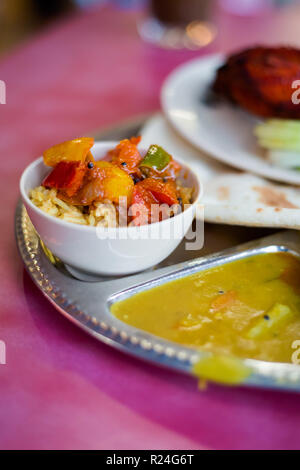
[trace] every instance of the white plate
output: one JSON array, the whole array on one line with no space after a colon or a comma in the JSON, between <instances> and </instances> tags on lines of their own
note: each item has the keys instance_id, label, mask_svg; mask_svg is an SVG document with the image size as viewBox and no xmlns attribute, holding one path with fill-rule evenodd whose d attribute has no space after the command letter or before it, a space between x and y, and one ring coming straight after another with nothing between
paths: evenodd
<instances>
[{"instance_id":1,"label":"white plate","mask_svg":"<svg viewBox=\"0 0 300 470\"><path fill-rule=\"evenodd\" d=\"M211 105L205 104L205 97L210 86L213 81L218 67L224 62L224 58L218 54L189 62L175 69L167 79L162 87L161 98L162 107L166 116L180 134L199 149L204 151L213 157L234 167L254 173L271 179L292 184L300 184L300 173L279 168L268 163L261 155L253 134L253 129L256 119L245 112L229 104L221 103Z\"/></svg>"},{"instance_id":2,"label":"white plate","mask_svg":"<svg viewBox=\"0 0 300 470\"><path fill-rule=\"evenodd\" d=\"M143 147L146 147L154 143L162 146L176 158L186 162L198 176L203 186L203 195L201 202L204 206L204 212L205 220L210 222L234 225L286 228L300 229L300 188L279 184L273 184L262 178L245 172L237 171L209 157L194 147L177 134L162 115L156 115L147 122L141 131Z\"/></svg>"}]
</instances>

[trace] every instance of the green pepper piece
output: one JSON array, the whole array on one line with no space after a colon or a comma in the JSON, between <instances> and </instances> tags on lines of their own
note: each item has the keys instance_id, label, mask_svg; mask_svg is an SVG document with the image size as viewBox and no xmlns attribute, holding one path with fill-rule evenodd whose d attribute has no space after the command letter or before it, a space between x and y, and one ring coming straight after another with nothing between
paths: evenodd
<instances>
[{"instance_id":1,"label":"green pepper piece","mask_svg":"<svg viewBox=\"0 0 300 470\"><path fill-rule=\"evenodd\" d=\"M140 167L146 167L151 168L159 172L166 168L167 166L170 162L172 157L161 147L157 145L151 145L148 150L147 153L143 159L140 164Z\"/></svg>"}]
</instances>

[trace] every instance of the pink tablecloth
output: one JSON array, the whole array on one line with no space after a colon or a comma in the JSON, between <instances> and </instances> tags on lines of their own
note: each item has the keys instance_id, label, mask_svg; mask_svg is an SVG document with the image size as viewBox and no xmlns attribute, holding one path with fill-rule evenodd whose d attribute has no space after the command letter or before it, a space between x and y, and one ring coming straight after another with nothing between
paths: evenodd
<instances>
[{"instance_id":1,"label":"pink tablecloth","mask_svg":"<svg viewBox=\"0 0 300 470\"><path fill-rule=\"evenodd\" d=\"M135 26L136 14L104 8L73 17L52 28L2 60L0 67L0 78L7 84L7 105L0 105L1 199L3 203L1 212L0 313L0 339L7 344L7 365L0 365L0 447L45 449L56 448L122 449L145 448L195 449L210 448L300 448L299 436L300 400L298 395L242 389L229 389L212 386L205 392L199 392L193 379L153 367L125 356L99 343L69 323L46 301L25 273L14 242L13 227L14 211L18 196L18 182L22 169L45 148L53 143L89 132L120 119L157 109L159 105L159 88L164 77L177 64L192 55L160 51L145 45L138 38ZM235 19L223 16L218 40L213 47L226 49L257 41L265 35L271 40L297 37L299 9L278 19Z\"/></svg>"}]
</instances>

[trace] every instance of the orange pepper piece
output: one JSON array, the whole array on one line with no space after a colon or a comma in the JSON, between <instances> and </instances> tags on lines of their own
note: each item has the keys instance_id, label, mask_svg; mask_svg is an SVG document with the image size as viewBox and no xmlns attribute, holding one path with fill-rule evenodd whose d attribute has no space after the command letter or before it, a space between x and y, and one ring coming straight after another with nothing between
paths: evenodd
<instances>
[{"instance_id":1,"label":"orange pepper piece","mask_svg":"<svg viewBox=\"0 0 300 470\"><path fill-rule=\"evenodd\" d=\"M104 196L104 198L108 199L117 204L119 203L119 197L127 197L127 204L130 205L131 203L132 195L134 187L134 183L132 179L126 172L112 164L108 162L100 162L96 162L97 168L100 168L101 170L103 180L102 181Z\"/></svg>"},{"instance_id":2,"label":"orange pepper piece","mask_svg":"<svg viewBox=\"0 0 300 470\"><path fill-rule=\"evenodd\" d=\"M44 163L48 166L55 167L59 162L64 161L77 161L84 162L85 159L94 143L94 139L87 137L83 137L72 140L64 142L60 144L54 146L46 150L43 154Z\"/></svg>"},{"instance_id":3,"label":"orange pepper piece","mask_svg":"<svg viewBox=\"0 0 300 470\"><path fill-rule=\"evenodd\" d=\"M77 194L69 202L75 205L89 205L96 201L107 199L118 205L120 197L126 197L128 205L131 205L132 194L134 186L132 178L122 170L111 163L106 161L96 161L94 164L94 168L86 170L84 184Z\"/></svg>"}]
</instances>

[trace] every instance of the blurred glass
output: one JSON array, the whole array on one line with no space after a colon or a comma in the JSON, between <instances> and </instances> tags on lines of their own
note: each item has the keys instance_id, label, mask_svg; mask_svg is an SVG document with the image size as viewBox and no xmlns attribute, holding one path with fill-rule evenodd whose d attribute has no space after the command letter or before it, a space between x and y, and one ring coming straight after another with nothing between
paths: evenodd
<instances>
[{"instance_id":1,"label":"blurred glass","mask_svg":"<svg viewBox=\"0 0 300 470\"><path fill-rule=\"evenodd\" d=\"M183 48L196 49L206 46L212 42L216 35L216 28L210 20L214 4L214 0L150 0L149 5L149 16L138 25L139 33L144 40L152 43L164 48L179 49Z\"/></svg>"},{"instance_id":2,"label":"blurred glass","mask_svg":"<svg viewBox=\"0 0 300 470\"><path fill-rule=\"evenodd\" d=\"M231 13L240 15L244 16L256 14L259 14L271 8L274 1L272 0L220 0L221 6Z\"/></svg>"},{"instance_id":3,"label":"blurred glass","mask_svg":"<svg viewBox=\"0 0 300 470\"><path fill-rule=\"evenodd\" d=\"M276 7L282 7L300 0L219 0L219 1L223 8L231 13L243 16L259 15L263 13L271 10Z\"/></svg>"},{"instance_id":4,"label":"blurred glass","mask_svg":"<svg viewBox=\"0 0 300 470\"><path fill-rule=\"evenodd\" d=\"M74 2L78 7L82 8L86 8L92 6L96 4L106 3L106 0L74 0Z\"/></svg>"}]
</instances>

